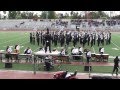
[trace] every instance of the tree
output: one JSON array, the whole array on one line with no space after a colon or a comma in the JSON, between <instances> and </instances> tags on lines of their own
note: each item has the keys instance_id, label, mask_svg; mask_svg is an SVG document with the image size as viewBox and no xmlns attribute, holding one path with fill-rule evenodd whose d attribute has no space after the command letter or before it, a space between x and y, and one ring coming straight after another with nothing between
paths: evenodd
<instances>
[{"instance_id":1,"label":"tree","mask_svg":"<svg viewBox=\"0 0 120 90\"><path fill-rule=\"evenodd\" d=\"M72 10L70 13L71 17L72 16L74 12Z\"/></svg>"},{"instance_id":2,"label":"tree","mask_svg":"<svg viewBox=\"0 0 120 90\"><path fill-rule=\"evenodd\" d=\"M95 12L91 12L88 14L90 20L91 19L98 19L99 17L99 15Z\"/></svg>"},{"instance_id":3,"label":"tree","mask_svg":"<svg viewBox=\"0 0 120 90\"><path fill-rule=\"evenodd\" d=\"M98 13L98 18L105 17L109 17L106 13L102 11L98 11L97 15Z\"/></svg>"},{"instance_id":4,"label":"tree","mask_svg":"<svg viewBox=\"0 0 120 90\"><path fill-rule=\"evenodd\" d=\"M40 16L41 19L46 19L47 12L46 11L42 11L41 15Z\"/></svg>"},{"instance_id":5,"label":"tree","mask_svg":"<svg viewBox=\"0 0 120 90\"><path fill-rule=\"evenodd\" d=\"M117 16L110 17L113 19L120 19L120 15L115 15Z\"/></svg>"},{"instance_id":6,"label":"tree","mask_svg":"<svg viewBox=\"0 0 120 90\"><path fill-rule=\"evenodd\" d=\"M70 18L68 13L64 13L66 14L62 17L68 19Z\"/></svg>"},{"instance_id":7,"label":"tree","mask_svg":"<svg viewBox=\"0 0 120 90\"><path fill-rule=\"evenodd\" d=\"M79 13L78 18L78 19L82 19L82 17Z\"/></svg>"},{"instance_id":8,"label":"tree","mask_svg":"<svg viewBox=\"0 0 120 90\"><path fill-rule=\"evenodd\" d=\"M28 17L27 15L28 19L33 19L34 17L33 13L32 12L28 12Z\"/></svg>"},{"instance_id":9,"label":"tree","mask_svg":"<svg viewBox=\"0 0 120 90\"><path fill-rule=\"evenodd\" d=\"M21 14L21 12L20 11L16 11L17 15L16 14L16 19L22 19Z\"/></svg>"},{"instance_id":10,"label":"tree","mask_svg":"<svg viewBox=\"0 0 120 90\"><path fill-rule=\"evenodd\" d=\"M8 14L8 18L11 19L16 19L17 12L15 11L9 11Z\"/></svg>"},{"instance_id":11,"label":"tree","mask_svg":"<svg viewBox=\"0 0 120 90\"><path fill-rule=\"evenodd\" d=\"M6 14L6 11L3 11L4 14Z\"/></svg>"},{"instance_id":12,"label":"tree","mask_svg":"<svg viewBox=\"0 0 120 90\"><path fill-rule=\"evenodd\" d=\"M27 19L27 15L28 16L26 12L22 12L21 15L22 20L23 19Z\"/></svg>"},{"instance_id":13,"label":"tree","mask_svg":"<svg viewBox=\"0 0 120 90\"><path fill-rule=\"evenodd\" d=\"M36 14L32 17L37 18L38 18L38 15Z\"/></svg>"},{"instance_id":14,"label":"tree","mask_svg":"<svg viewBox=\"0 0 120 90\"><path fill-rule=\"evenodd\" d=\"M77 13L79 12L75 12L71 11L71 19L78 19L79 14Z\"/></svg>"},{"instance_id":15,"label":"tree","mask_svg":"<svg viewBox=\"0 0 120 90\"><path fill-rule=\"evenodd\" d=\"M48 19L56 19L56 13L53 11L48 11Z\"/></svg>"},{"instance_id":16,"label":"tree","mask_svg":"<svg viewBox=\"0 0 120 90\"><path fill-rule=\"evenodd\" d=\"M103 17L107 17L108 18L109 17L106 13L102 11L99 11L95 12L97 11L93 11L88 13L87 12L88 19L99 19ZM85 16L84 14L83 19L86 19L86 15Z\"/></svg>"}]
</instances>

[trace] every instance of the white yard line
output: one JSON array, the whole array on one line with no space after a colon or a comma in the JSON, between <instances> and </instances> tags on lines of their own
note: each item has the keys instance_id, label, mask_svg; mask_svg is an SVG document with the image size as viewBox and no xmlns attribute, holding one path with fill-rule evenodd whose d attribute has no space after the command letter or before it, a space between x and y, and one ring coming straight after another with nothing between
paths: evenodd
<instances>
[{"instance_id":1,"label":"white yard line","mask_svg":"<svg viewBox=\"0 0 120 90\"><path fill-rule=\"evenodd\" d=\"M11 40L5 41L7 42L0 43L0 45L5 43L9 42L20 39L25 38L25 37L20 38L22 37L18 38L16 38Z\"/></svg>"},{"instance_id":2,"label":"white yard line","mask_svg":"<svg viewBox=\"0 0 120 90\"><path fill-rule=\"evenodd\" d=\"M0 39L1 40L8 38L10 38L10 35L9 37L1 38ZM19 35L16 35L12 38L14 38ZM3 34L3 36L4 36L4 35Z\"/></svg>"},{"instance_id":3,"label":"white yard line","mask_svg":"<svg viewBox=\"0 0 120 90\"><path fill-rule=\"evenodd\" d=\"M24 43L19 44L21 45L20 46L25 44L26 43L30 42L28 41Z\"/></svg>"},{"instance_id":4,"label":"white yard line","mask_svg":"<svg viewBox=\"0 0 120 90\"><path fill-rule=\"evenodd\" d=\"M120 50L120 47L113 42L111 41L116 47Z\"/></svg>"},{"instance_id":5,"label":"white yard line","mask_svg":"<svg viewBox=\"0 0 120 90\"><path fill-rule=\"evenodd\" d=\"M115 35L113 36L120 37L119 35Z\"/></svg>"},{"instance_id":6,"label":"white yard line","mask_svg":"<svg viewBox=\"0 0 120 90\"><path fill-rule=\"evenodd\" d=\"M22 46L24 44L28 43L30 41L25 42L18 45ZM2 46L5 47L7 46Z\"/></svg>"},{"instance_id":7,"label":"white yard line","mask_svg":"<svg viewBox=\"0 0 120 90\"><path fill-rule=\"evenodd\" d=\"M21 46L24 44L29 42L28 40L27 42L19 44ZM6 47L8 46L4 46L2 47ZM25 46L21 47L22 48Z\"/></svg>"},{"instance_id":8,"label":"white yard line","mask_svg":"<svg viewBox=\"0 0 120 90\"><path fill-rule=\"evenodd\" d=\"M37 48L32 51L35 52L35 50L39 49L40 47Z\"/></svg>"}]
</instances>

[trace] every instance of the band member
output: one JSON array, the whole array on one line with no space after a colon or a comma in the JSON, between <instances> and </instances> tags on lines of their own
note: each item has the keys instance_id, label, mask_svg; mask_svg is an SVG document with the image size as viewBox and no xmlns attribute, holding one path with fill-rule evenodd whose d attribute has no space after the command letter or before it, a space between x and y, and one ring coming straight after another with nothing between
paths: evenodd
<instances>
[{"instance_id":1,"label":"band member","mask_svg":"<svg viewBox=\"0 0 120 90\"><path fill-rule=\"evenodd\" d=\"M99 49L99 54L101 54L101 46Z\"/></svg>"},{"instance_id":2,"label":"band member","mask_svg":"<svg viewBox=\"0 0 120 90\"><path fill-rule=\"evenodd\" d=\"M49 52L51 53L51 35L49 33L49 29L47 29L47 32L45 36L45 54L47 52L47 48L49 48Z\"/></svg>"},{"instance_id":3,"label":"band member","mask_svg":"<svg viewBox=\"0 0 120 90\"><path fill-rule=\"evenodd\" d=\"M30 47L29 47L24 50L24 54L32 54L32 51ZM26 58L26 62L30 61L32 57L30 56L29 56Z\"/></svg>"},{"instance_id":4,"label":"band member","mask_svg":"<svg viewBox=\"0 0 120 90\"><path fill-rule=\"evenodd\" d=\"M95 46L96 39L96 35L97 34L93 33L93 43Z\"/></svg>"},{"instance_id":5,"label":"band member","mask_svg":"<svg viewBox=\"0 0 120 90\"><path fill-rule=\"evenodd\" d=\"M90 40L91 44L91 48L93 45L93 37L95 37L91 34Z\"/></svg>"},{"instance_id":6,"label":"band member","mask_svg":"<svg viewBox=\"0 0 120 90\"><path fill-rule=\"evenodd\" d=\"M89 38L91 37L88 33L88 39L87 37L88 45L89 47L89 43L91 39Z\"/></svg>"},{"instance_id":7,"label":"band member","mask_svg":"<svg viewBox=\"0 0 120 90\"><path fill-rule=\"evenodd\" d=\"M14 53L18 53L17 54L15 57L17 61L18 59L18 55L20 52L20 46L19 45L15 45L15 48ZM18 60L18 62L19 62L19 61Z\"/></svg>"},{"instance_id":8,"label":"band member","mask_svg":"<svg viewBox=\"0 0 120 90\"><path fill-rule=\"evenodd\" d=\"M83 48L81 47L79 47L79 55L82 55L83 53Z\"/></svg>"},{"instance_id":9,"label":"band member","mask_svg":"<svg viewBox=\"0 0 120 90\"><path fill-rule=\"evenodd\" d=\"M71 51L73 51L71 53L72 55L76 55L79 54L79 49L74 47Z\"/></svg>"},{"instance_id":10,"label":"band member","mask_svg":"<svg viewBox=\"0 0 120 90\"><path fill-rule=\"evenodd\" d=\"M35 37L34 33L32 39L33 45L35 45Z\"/></svg>"},{"instance_id":11,"label":"band member","mask_svg":"<svg viewBox=\"0 0 120 90\"><path fill-rule=\"evenodd\" d=\"M119 61L120 61L117 55L116 58L114 60L114 66L112 74L112 77L115 71L116 71L116 78L118 75Z\"/></svg>"},{"instance_id":12,"label":"band member","mask_svg":"<svg viewBox=\"0 0 120 90\"><path fill-rule=\"evenodd\" d=\"M87 41L87 37L88 36L84 35L83 42L83 47L84 47Z\"/></svg>"},{"instance_id":13,"label":"band member","mask_svg":"<svg viewBox=\"0 0 120 90\"><path fill-rule=\"evenodd\" d=\"M101 41L99 33L97 39L98 47L100 45L100 41Z\"/></svg>"},{"instance_id":14,"label":"band member","mask_svg":"<svg viewBox=\"0 0 120 90\"><path fill-rule=\"evenodd\" d=\"M32 45L32 33L30 33L30 42Z\"/></svg>"},{"instance_id":15,"label":"band member","mask_svg":"<svg viewBox=\"0 0 120 90\"><path fill-rule=\"evenodd\" d=\"M91 51L89 49L86 55L87 61L88 64L90 62L91 56Z\"/></svg>"},{"instance_id":16,"label":"band member","mask_svg":"<svg viewBox=\"0 0 120 90\"><path fill-rule=\"evenodd\" d=\"M42 42L44 47L45 43L45 34L42 35L42 41L44 42Z\"/></svg>"},{"instance_id":17,"label":"band member","mask_svg":"<svg viewBox=\"0 0 120 90\"><path fill-rule=\"evenodd\" d=\"M58 36L56 33L54 36L54 46L57 46Z\"/></svg>"},{"instance_id":18,"label":"band member","mask_svg":"<svg viewBox=\"0 0 120 90\"><path fill-rule=\"evenodd\" d=\"M65 49L62 49L60 53L60 55L65 55L66 53Z\"/></svg>"},{"instance_id":19,"label":"band member","mask_svg":"<svg viewBox=\"0 0 120 90\"><path fill-rule=\"evenodd\" d=\"M104 37L102 32L100 35L100 40L102 45L104 45L104 38L102 37Z\"/></svg>"},{"instance_id":20,"label":"band member","mask_svg":"<svg viewBox=\"0 0 120 90\"><path fill-rule=\"evenodd\" d=\"M101 56L100 61L103 61L103 58L104 48L102 47L100 48L99 49Z\"/></svg>"},{"instance_id":21,"label":"band member","mask_svg":"<svg viewBox=\"0 0 120 90\"><path fill-rule=\"evenodd\" d=\"M108 43L109 35L107 34L105 34L104 39L105 37L106 45L108 45Z\"/></svg>"},{"instance_id":22,"label":"band member","mask_svg":"<svg viewBox=\"0 0 120 90\"><path fill-rule=\"evenodd\" d=\"M100 54L103 54L104 52L104 50L103 46L100 50Z\"/></svg>"},{"instance_id":23,"label":"band member","mask_svg":"<svg viewBox=\"0 0 120 90\"><path fill-rule=\"evenodd\" d=\"M51 33L51 39L53 45L54 42L54 32Z\"/></svg>"},{"instance_id":24,"label":"band member","mask_svg":"<svg viewBox=\"0 0 120 90\"><path fill-rule=\"evenodd\" d=\"M73 47L74 45L74 48L77 43L77 36L74 32L73 41Z\"/></svg>"},{"instance_id":25,"label":"band member","mask_svg":"<svg viewBox=\"0 0 120 90\"><path fill-rule=\"evenodd\" d=\"M7 46L6 51L6 55L7 61L8 63L10 58L12 61L12 56L10 55L12 52L12 48L9 46Z\"/></svg>"},{"instance_id":26,"label":"band member","mask_svg":"<svg viewBox=\"0 0 120 90\"><path fill-rule=\"evenodd\" d=\"M72 39L71 31L70 34L70 43Z\"/></svg>"},{"instance_id":27,"label":"band member","mask_svg":"<svg viewBox=\"0 0 120 90\"><path fill-rule=\"evenodd\" d=\"M111 41L111 33L109 31L109 37L108 42L110 45Z\"/></svg>"},{"instance_id":28,"label":"band member","mask_svg":"<svg viewBox=\"0 0 120 90\"><path fill-rule=\"evenodd\" d=\"M45 51L44 47L40 47L39 50L40 51Z\"/></svg>"},{"instance_id":29,"label":"band member","mask_svg":"<svg viewBox=\"0 0 120 90\"><path fill-rule=\"evenodd\" d=\"M83 35L81 34L79 38L81 46L83 43Z\"/></svg>"},{"instance_id":30,"label":"band member","mask_svg":"<svg viewBox=\"0 0 120 90\"><path fill-rule=\"evenodd\" d=\"M69 45L70 39L70 35L68 34L66 34L66 41L67 47Z\"/></svg>"},{"instance_id":31,"label":"band member","mask_svg":"<svg viewBox=\"0 0 120 90\"><path fill-rule=\"evenodd\" d=\"M64 44L64 40L65 42L64 38L65 38L63 34L61 32L59 39L60 37L60 42L61 48Z\"/></svg>"},{"instance_id":32,"label":"band member","mask_svg":"<svg viewBox=\"0 0 120 90\"><path fill-rule=\"evenodd\" d=\"M39 39L40 41L39 37L39 33L37 31L36 36L36 40L39 47Z\"/></svg>"},{"instance_id":33,"label":"band member","mask_svg":"<svg viewBox=\"0 0 120 90\"><path fill-rule=\"evenodd\" d=\"M39 31L39 45L41 41L41 35Z\"/></svg>"},{"instance_id":34,"label":"band member","mask_svg":"<svg viewBox=\"0 0 120 90\"><path fill-rule=\"evenodd\" d=\"M14 53L20 53L20 46L19 45L15 45L15 48Z\"/></svg>"},{"instance_id":35,"label":"band member","mask_svg":"<svg viewBox=\"0 0 120 90\"><path fill-rule=\"evenodd\" d=\"M79 55L79 49L77 48L73 48L71 54L74 55ZM78 57L74 56L73 57L74 60L78 60Z\"/></svg>"},{"instance_id":36,"label":"band member","mask_svg":"<svg viewBox=\"0 0 120 90\"><path fill-rule=\"evenodd\" d=\"M77 32L77 42L79 42L79 34Z\"/></svg>"}]
</instances>

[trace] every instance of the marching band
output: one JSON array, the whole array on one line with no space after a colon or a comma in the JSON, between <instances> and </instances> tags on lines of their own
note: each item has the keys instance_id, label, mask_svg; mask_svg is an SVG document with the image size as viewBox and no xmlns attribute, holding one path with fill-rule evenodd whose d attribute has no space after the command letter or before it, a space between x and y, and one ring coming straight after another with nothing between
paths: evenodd
<instances>
[{"instance_id":1,"label":"marching band","mask_svg":"<svg viewBox=\"0 0 120 90\"><path fill-rule=\"evenodd\" d=\"M79 31L81 32L77 31L51 31L49 32L52 43L53 44L55 45L53 46L57 46L58 44L59 43L62 48L65 45L69 46L69 43L72 42L74 47L79 43L84 47L87 43L88 47L90 45L91 47L97 44L98 48L101 44L102 46L106 45L104 44L109 45L111 41L111 35L110 31L93 31L87 30L89 31ZM30 42L31 44L35 44L35 40L37 43L39 47L40 43L44 45L42 46L44 46L46 42L46 38L49 36L46 36L46 33L42 31L38 32L37 30L36 35L36 37L35 36L35 32L32 33L31 31L30 36ZM36 40L34 39L36 38Z\"/></svg>"}]
</instances>

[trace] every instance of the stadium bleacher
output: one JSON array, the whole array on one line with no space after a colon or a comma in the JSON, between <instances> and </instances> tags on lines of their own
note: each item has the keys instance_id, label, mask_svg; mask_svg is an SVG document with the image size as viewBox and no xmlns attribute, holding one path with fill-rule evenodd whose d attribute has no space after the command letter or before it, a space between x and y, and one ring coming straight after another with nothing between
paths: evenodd
<instances>
[{"instance_id":1,"label":"stadium bleacher","mask_svg":"<svg viewBox=\"0 0 120 90\"><path fill-rule=\"evenodd\" d=\"M101 28L105 30L107 27L107 29L111 28L113 30L114 27L114 31L119 31L120 27L120 20L111 20L111 23L110 20L99 20L101 19L97 20L98 19L90 20L86 20L80 19L76 20L72 19L74 20L51 20L52 21L48 20L47 21L43 20L34 21L31 19L19 19L17 20L0 20L0 29L6 30L13 29L35 29L33 28L40 29L46 29L44 28L48 27L52 29L60 29L61 27L65 27L67 29L74 29L74 30L76 29L76 25L80 27L80 29L85 30L83 29L88 29L92 28L90 29L94 28L97 29Z\"/></svg>"}]
</instances>

